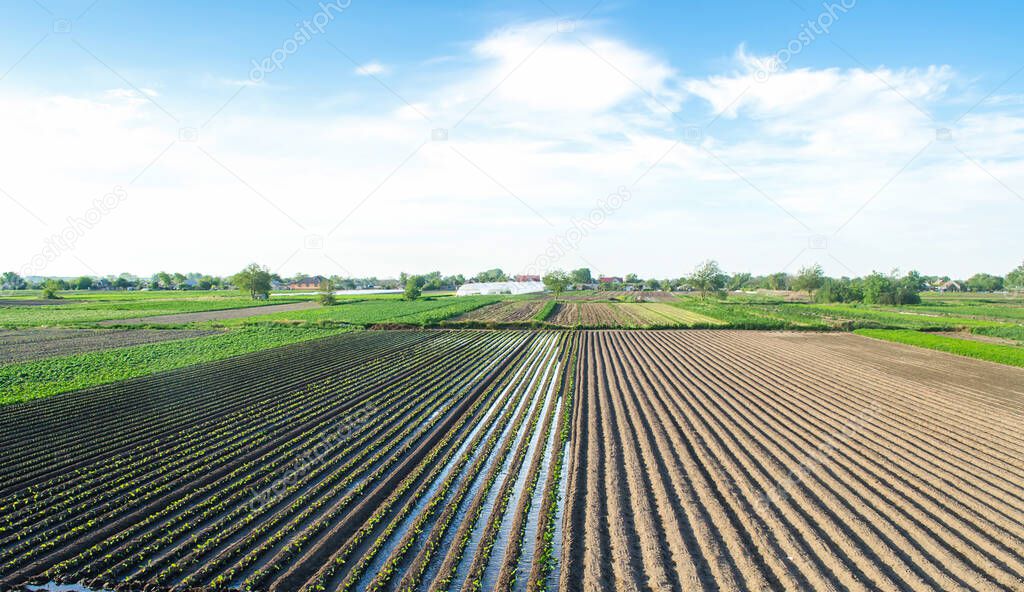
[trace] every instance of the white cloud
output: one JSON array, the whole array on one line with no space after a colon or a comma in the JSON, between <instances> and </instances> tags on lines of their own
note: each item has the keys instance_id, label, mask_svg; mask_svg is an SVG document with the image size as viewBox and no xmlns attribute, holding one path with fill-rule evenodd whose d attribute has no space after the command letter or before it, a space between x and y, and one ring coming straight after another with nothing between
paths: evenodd
<instances>
[{"instance_id":1,"label":"white cloud","mask_svg":"<svg viewBox=\"0 0 1024 592\"><path fill-rule=\"evenodd\" d=\"M371 61L356 68L355 73L362 76L380 75L388 72L388 68L379 62L375 61Z\"/></svg>"},{"instance_id":2,"label":"white cloud","mask_svg":"<svg viewBox=\"0 0 1024 592\"><path fill-rule=\"evenodd\" d=\"M500 29L472 44L464 55L436 65L429 84L394 85L409 100L379 105L375 113L355 112L360 95L330 105L338 116L227 107L197 143L177 142L133 184L129 183L178 136L178 127L135 90L115 89L100 97L0 94L1 187L36 210L56 228L116 184L128 187L128 201L81 242L77 255L97 270L148 272L161 268L228 273L253 259L291 271L342 273L320 252L300 250L307 234L327 234L346 215L350 219L327 242L326 252L354 273L379 275L429 269L469 273L497 265L513 271L531 263L548 243L620 186L630 186L633 200L583 241L581 251L555 263L569 268L590 260L600 272L680 275L711 255L730 267L765 272L815 257L833 274L865 273L874 268L920 266L922 271L963 274L990 260L995 269L1020 257L1016 225L1024 204L979 166L1019 193L1024 187L1024 114L1013 101L991 102L954 125L955 146L975 159L975 165L949 144L934 141L936 123L924 114L956 103L961 74L948 67L789 69L760 84L749 77L757 58L740 49L731 70L702 78L687 77L679 66L582 22L574 35L557 33L557 23L545 21ZM13 267L37 250L47 232L0 195L0 214L8 221L3 266ZM680 142L683 122L707 121L720 110L725 112L697 144ZM830 243L831 251L802 253L811 234L829 235L853 215L854 219ZM985 225L983 242L935 240L970 232L972 222ZM53 263L52 274L86 271L71 257ZM432 128L447 128L449 141L429 141ZM363 73L384 73L388 68L372 61ZM930 141L931 145L902 173L900 169ZM520 200L542 213L555 227L533 214ZM231 171L211 161L201 147Z\"/></svg>"}]
</instances>

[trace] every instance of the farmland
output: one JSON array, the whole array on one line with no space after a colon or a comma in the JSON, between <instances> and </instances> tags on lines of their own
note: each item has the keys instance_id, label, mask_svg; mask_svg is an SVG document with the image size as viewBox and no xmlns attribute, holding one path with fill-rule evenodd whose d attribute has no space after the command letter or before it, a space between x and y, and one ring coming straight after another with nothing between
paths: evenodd
<instances>
[{"instance_id":1,"label":"farmland","mask_svg":"<svg viewBox=\"0 0 1024 592\"><path fill-rule=\"evenodd\" d=\"M534 320L546 302L537 298L528 300L513 300L492 304L452 318L451 323L471 323L504 324L526 323Z\"/></svg>"},{"instance_id":2,"label":"farmland","mask_svg":"<svg viewBox=\"0 0 1024 592\"><path fill-rule=\"evenodd\" d=\"M0 365L46 358L60 355L64 356L85 352L204 336L214 334L214 331L183 330L165 330L110 331L83 329L29 329L25 330L0 330Z\"/></svg>"},{"instance_id":3,"label":"farmland","mask_svg":"<svg viewBox=\"0 0 1024 592\"><path fill-rule=\"evenodd\" d=\"M617 331L521 330L356 330L321 328L317 337L96 385L78 385L82 356L41 361L33 376L22 363L0 368L0 379L42 385L58 376L77 391L8 405L0 416L0 586L82 581L92 589L158 587L262 590L823 589L1012 589L1024 573L1024 435L1024 370L844 333L707 330ZM665 303L577 302L570 306L602 306L615 315L693 314ZM185 342L240 338L246 331L287 331L309 336L312 327L256 325ZM99 368L134 348L86 353Z\"/></svg>"},{"instance_id":4,"label":"farmland","mask_svg":"<svg viewBox=\"0 0 1024 592\"><path fill-rule=\"evenodd\" d=\"M510 332L366 332L259 353L155 377L149 377L12 407L1 418L0 585L34 580L87 581L97 586L119 582L190 586L209 585L284 590L323 586L334 589L368 589L447 582L450 586L525 583L525 573L544 573L553 554L551 541L570 405L572 341L565 334ZM61 429L67 417L89 417L72 431ZM117 438L93 438L116 427Z\"/></svg>"},{"instance_id":5,"label":"farmland","mask_svg":"<svg viewBox=\"0 0 1024 592\"><path fill-rule=\"evenodd\" d=\"M0 305L0 328L19 328L43 326L88 326L99 321L234 309L302 301L294 297L257 302L233 292L223 294L183 293L114 293L75 295L51 302L50 306L26 305L14 299Z\"/></svg>"},{"instance_id":6,"label":"farmland","mask_svg":"<svg viewBox=\"0 0 1024 592\"><path fill-rule=\"evenodd\" d=\"M997 367L849 335L733 332L372 331L346 334L18 405L1 416L0 582L83 581L97 587L126 583L264 589L463 589L616 588L695 589L1008 587L1024 572L1020 557L1024 503L1021 421L1024 410L1024 371ZM69 417L89 418L71 431L62 428Z\"/></svg>"},{"instance_id":7,"label":"farmland","mask_svg":"<svg viewBox=\"0 0 1024 592\"><path fill-rule=\"evenodd\" d=\"M562 585L566 589L750 590L793 589L901 590L1020 589L1024 572L1024 436L1024 371L844 335L701 332L588 332L581 343L576 412L573 425Z\"/></svg>"},{"instance_id":8,"label":"farmland","mask_svg":"<svg viewBox=\"0 0 1024 592\"><path fill-rule=\"evenodd\" d=\"M588 328L682 328L724 326L727 322L666 303L617 303L570 300L556 304L546 320L553 325L565 327Z\"/></svg>"}]
</instances>

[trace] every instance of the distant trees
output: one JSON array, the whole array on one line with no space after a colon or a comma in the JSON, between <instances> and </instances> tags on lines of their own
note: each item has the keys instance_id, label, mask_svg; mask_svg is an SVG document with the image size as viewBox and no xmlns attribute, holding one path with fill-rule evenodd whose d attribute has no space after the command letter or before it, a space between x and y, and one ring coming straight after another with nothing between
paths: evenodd
<instances>
[{"instance_id":1,"label":"distant trees","mask_svg":"<svg viewBox=\"0 0 1024 592\"><path fill-rule=\"evenodd\" d=\"M912 272L901 278L897 275L899 273L895 270L888 275L875 272L863 279L863 303L868 304L877 304L901 306L907 304L917 304L921 302L919 293L922 289L921 282L921 276L916 272Z\"/></svg>"},{"instance_id":2,"label":"distant trees","mask_svg":"<svg viewBox=\"0 0 1024 592\"><path fill-rule=\"evenodd\" d=\"M0 277L0 289L7 290L22 290L27 288L27 284L23 278L18 274L12 271L4 272Z\"/></svg>"},{"instance_id":3,"label":"distant trees","mask_svg":"<svg viewBox=\"0 0 1024 592\"><path fill-rule=\"evenodd\" d=\"M724 288L727 277L722 271L717 262L713 260L707 260L698 265L689 279L690 284L699 291L702 299L710 292L719 292Z\"/></svg>"},{"instance_id":4,"label":"distant trees","mask_svg":"<svg viewBox=\"0 0 1024 592\"><path fill-rule=\"evenodd\" d=\"M73 285L75 289L82 290L89 290L93 285L94 281L92 277L86 276L81 276L74 281Z\"/></svg>"},{"instance_id":5,"label":"distant trees","mask_svg":"<svg viewBox=\"0 0 1024 592\"><path fill-rule=\"evenodd\" d=\"M324 306L332 306L336 304L336 300L333 289L333 285L330 279L325 278L321 282L318 295L318 302Z\"/></svg>"},{"instance_id":6,"label":"distant trees","mask_svg":"<svg viewBox=\"0 0 1024 592\"><path fill-rule=\"evenodd\" d=\"M746 287L747 283L751 281L752 277L750 273L737 273L729 278L728 285L728 289L731 291L740 290Z\"/></svg>"},{"instance_id":7,"label":"distant trees","mask_svg":"<svg viewBox=\"0 0 1024 592\"><path fill-rule=\"evenodd\" d=\"M1019 292L1024 291L1024 262L1022 264L1007 274L1004 281L1004 285L1007 289Z\"/></svg>"},{"instance_id":8,"label":"distant trees","mask_svg":"<svg viewBox=\"0 0 1024 592\"><path fill-rule=\"evenodd\" d=\"M49 279L44 282L42 289L42 299L60 299L59 291L64 288L60 280L53 279Z\"/></svg>"},{"instance_id":9,"label":"distant trees","mask_svg":"<svg viewBox=\"0 0 1024 592\"><path fill-rule=\"evenodd\" d=\"M404 290L404 295L405 299L410 301L418 299L421 295L419 278L415 276L409 276L406 280Z\"/></svg>"},{"instance_id":10,"label":"distant trees","mask_svg":"<svg viewBox=\"0 0 1024 592\"><path fill-rule=\"evenodd\" d=\"M471 281L478 283L497 282L503 282L509 279L505 272L499 268L488 270L478 273Z\"/></svg>"},{"instance_id":11,"label":"distant trees","mask_svg":"<svg viewBox=\"0 0 1024 592\"><path fill-rule=\"evenodd\" d=\"M985 273L979 273L970 277L966 282L968 290L975 292L993 292L1002 290L1004 285L1003 278Z\"/></svg>"},{"instance_id":12,"label":"distant trees","mask_svg":"<svg viewBox=\"0 0 1024 592\"><path fill-rule=\"evenodd\" d=\"M853 302L863 300L863 288L861 280L855 282L849 278L843 278L835 279L826 277L823 281L822 286L815 292L814 297L815 302L823 303L840 302Z\"/></svg>"},{"instance_id":13,"label":"distant trees","mask_svg":"<svg viewBox=\"0 0 1024 592\"><path fill-rule=\"evenodd\" d=\"M766 283L769 290L787 290L789 287L789 276L784 272L780 272L772 274L766 277Z\"/></svg>"},{"instance_id":14,"label":"distant trees","mask_svg":"<svg viewBox=\"0 0 1024 592\"><path fill-rule=\"evenodd\" d=\"M589 268L580 268L570 272L571 281L576 284L589 284L593 283L591 271Z\"/></svg>"},{"instance_id":15,"label":"distant trees","mask_svg":"<svg viewBox=\"0 0 1024 592\"><path fill-rule=\"evenodd\" d=\"M231 282L235 287L244 292L249 292L251 299L267 298L271 289L271 274L268 268L262 267L255 263L252 263L241 271L231 277Z\"/></svg>"},{"instance_id":16,"label":"distant trees","mask_svg":"<svg viewBox=\"0 0 1024 592\"><path fill-rule=\"evenodd\" d=\"M546 288L554 292L556 297L560 295L572 281L571 275L559 270L554 270L543 276L543 282Z\"/></svg>"},{"instance_id":17,"label":"distant trees","mask_svg":"<svg viewBox=\"0 0 1024 592\"><path fill-rule=\"evenodd\" d=\"M791 286L794 291L806 291L809 295L821 287L824 281L824 272L822 268L819 264L815 264L800 269L797 275L793 280Z\"/></svg>"}]
</instances>

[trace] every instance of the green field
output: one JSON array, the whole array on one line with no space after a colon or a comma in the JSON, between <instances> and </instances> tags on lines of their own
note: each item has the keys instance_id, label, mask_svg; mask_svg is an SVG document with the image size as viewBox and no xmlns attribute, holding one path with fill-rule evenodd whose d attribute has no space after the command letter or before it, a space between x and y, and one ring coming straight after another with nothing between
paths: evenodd
<instances>
[{"instance_id":1,"label":"green field","mask_svg":"<svg viewBox=\"0 0 1024 592\"><path fill-rule=\"evenodd\" d=\"M289 322L297 324L347 324L363 326L382 325L397 325L430 326L457 315L500 301L502 297L492 296L470 296L458 298L451 296L431 296L413 301L407 301L398 296L389 295L356 299L339 299L337 305L301 311L270 314L216 324L224 326L234 326L278 322Z\"/></svg>"},{"instance_id":2,"label":"green field","mask_svg":"<svg viewBox=\"0 0 1024 592\"><path fill-rule=\"evenodd\" d=\"M38 306L22 306L0 305L0 328L17 328L51 326L88 326L99 321L252 307L306 301L309 297L279 297L263 301L255 301L234 291L216 292L186 292L159 291L155 292L131 292L71 293L57 301L58 304Z\"/></svg>"},{"instance_id":3,"label":"green field","mask_svg":"<svg viewBox=\"0 0 1024 592\"><path fill-rule=\"evenodd\" d=\"M189 323L172 327L222 328L228 331L216 335L79 354L0 367L0 404L23 400L238 355L344 331L380 327L441 328L458 315L514 297L500 296L455 297L447 293L431 293L413 302L394 294L338 297L338 305L229 320ZM620 304L641 313L678 320L665 326L689 324L678 319L703 320L694 326L757 330L854 331L870 336L1018 366L1023 347L1005 344L984 343L932 334L939 331L965 331L1024 343L1024 299L989 295L924 295L923 304L904 307L790 302L768 296L738 294L722 299L677 294L657 304ZM96 327L100 321L242 308L310 300L309 296L275 297L268 301L254 301L235 292L152 292L64 292L59 304L43 306L0 306L0 328L25 329L37 327ZM543 327L555 304L550 298L538 311L532 323ZM17 293L17 299L36 299L37 294ZM644 326L636 324L622 327L632 329ZM575 299L589 295L576 293Z\"/></svg>"},{"instance_id":4,"label":"green field","mask_svg":"<svg viewBox=\"0 0 1024 592\"><path fill-rule=\"evenodd\" d=\"M27 400L202 363L345 332L345 328L297 328L285 326L246 327L224 334L79 354L4 366L0 367L0 405Z\"/></svg>"},{"instance_id":5,"label":"green field","mask_svg":"<svg viewBox=\"0 0 1024 592\"><path fill-rule=\"evenodd\" d=\"M1003 364L1024 367L1024 347L986 343L965 339L908 330L894 330L860 329L854 333L873 338L926 348Z\"/></svg>"}]
</instances>

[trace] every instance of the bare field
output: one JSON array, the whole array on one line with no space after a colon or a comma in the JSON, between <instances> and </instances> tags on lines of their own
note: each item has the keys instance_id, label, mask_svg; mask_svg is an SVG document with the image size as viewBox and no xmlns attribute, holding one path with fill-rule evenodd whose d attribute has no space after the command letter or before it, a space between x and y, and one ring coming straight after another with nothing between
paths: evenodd
<instances>
[{"instance_id":1,"label":"bare field","mask_svg":"<svg viewBox=\"0 0 1024 592\"><path fill-rule=\"evenodd\" d=\"M846 335L717 331L623 332L586 332L581 341L572 443L561 587L568 590L959 590L1021 590L1024 582L1024 371Z\"/></svg>"},{"instance_id":2,"label":"bare field","mask_svg":"<svg viewBox=\"0 0 1024 592\"><path fill-rule=\"evenodd\" d=\"M501 302L483 307L458 316L451 322L475 322L512 323L528 322L534 317L544 304L544 300L522 300L516 301Z\"/></svg>"}]
</instances>

